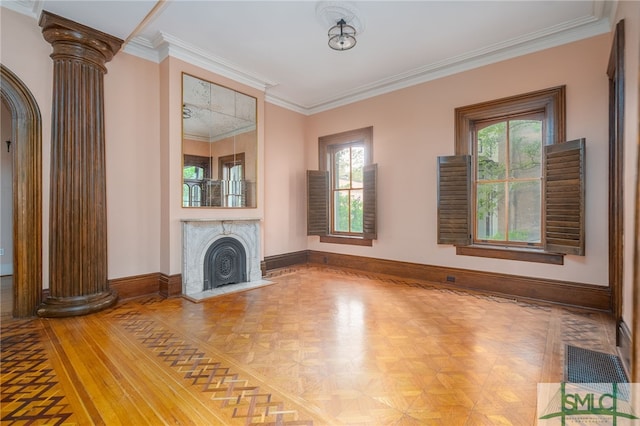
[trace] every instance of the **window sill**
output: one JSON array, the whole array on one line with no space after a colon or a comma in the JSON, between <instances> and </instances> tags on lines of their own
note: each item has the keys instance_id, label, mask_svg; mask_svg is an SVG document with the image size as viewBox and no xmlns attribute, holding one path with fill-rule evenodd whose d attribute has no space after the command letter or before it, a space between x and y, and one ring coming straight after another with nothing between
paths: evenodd
<instances>
[{"instance_id":1,"label":"window sill","mask_svg":"<svg viewBox=\"0 0 640 426\"><path fill-rule=\"evenodd\" d=\"M371 247L374 240L357 237L338 236L332 235L325 236L320 236L320 242L324 243L328 243L350 245L367 246Z\"/></svg>"},{"instance_id":2,"label":"window sill","mask_svg":"<svg viewBox=\"0 0 640 426\"><path fill-rule=\"evenodd\" d=\"M471 246L456 246L456 254L461 255L481 257L532 262L559 265L564 265L564 254L550 253L537 249L533 249L504 247L492 247L486 246L475 245Z\"/></svg>"}]
</instances>

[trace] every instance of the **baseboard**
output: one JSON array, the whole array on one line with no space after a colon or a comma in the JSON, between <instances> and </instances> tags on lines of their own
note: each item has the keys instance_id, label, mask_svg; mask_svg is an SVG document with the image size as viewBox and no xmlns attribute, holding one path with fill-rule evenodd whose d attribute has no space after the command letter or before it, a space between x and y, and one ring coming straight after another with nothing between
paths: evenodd
<instances>
[{"instance_id":1,"label":"baseboard","mask_svg":"<svg viewBox=\"0 0 640 426\"><path fill-rule=\"evenodd\" d=\"M158 294L159 288L160 273L149 273L130 277L126 277L109 280L109 287L118 292L119 299L124 300L137 297Z\"/></svg>"},{"instance_id":2,"label":"baseboard","mask_svg":"<svg viewBox=\"0 0 640 426\"><path fill-rule=\"evenodd\" d=\"M182 289L181 274L177 274L169 276L161 273L149 273L135 276L113 279L109 280L109 288L117 291L120 300L125 300L138 297L156 295L160 295L164 297L172 297L182 295ZM46 300L49 294L49 289L43 289L42 294L42 300Z\"/></svg>"},{"instance_id":3,"label":"baseboard","mask_svg":"<svg viewBox=\"0 0 640 426\"><path fill-rule=\"evenodd\" d=\"M628 377L631 377L631 372L632 342L632 334L630 330L624 320L620 320L617 329L617 341L616 343L619 357L622 361L624 367Z\"/></svg>"},{"instance_id":4,"label":"baseboard","mask_svg":"<svg viewBox=\"0 0 640 426\"><path fill-rule=\"evenodd\" d=\"M161 274L157 273L150 273L141 275L108 280L109 288L117 292L119 300L125 300L138 297L158 294L159 284L159 278ZM42 290L42 300L47 300L47 299L51 291L47 288Z\"/></svg>"},{"instance_id":5,"label":"baseboard","mask_svg":"<svg viewBox=\"0 0 640 426\"><path fill-rule=\"evenodd\" d=\"M608 287L554 280L444 267L326 252L305 250L266 257L261 264L264 276L269 271L302 264L317 264L424 281L443 285L452 288L476 291L520 300L551 303L608 312L610 308L611 293ZM149 274L110 280L110 286L118 292L121 299L157 294L167 297L179 296L182 292L181 274L169 275L158 273ZM630 365L631 341L630 333L627 327L625 332L619 332L619 336L627 336L625 346L620 346L630 355L622 357L626 365Z\"/></svg>"},{"instance_id":6,"label":"baseboard","mask_svg":"<svg viewBox=\"0 0 640 426\"><path fill-rule=\"evenodd\" d=\"M476 291L520 300L551 303L602 311L610 311L610 305L611 293L608 287L546 279L444 267L340 254L327 252L308 251L307 263L332 266L437 283L453 288Z\"/></svg>"},{"instance_id":7,"label":"baseboard","mask_svg":"<svg viewBox=\"0 0 640 426\"><path fill-rule=\"evenodd\" d=\"M150 273L141 275L121 278L109 280L109 287L117 291L120 299L123 300L144 296L155 295L159 294L164 297L172 297L182 294L181 274L172 275L170 276L160 273Z\"/></svg>"},{"instance_id":8,"label":"baseboard","mask_svg":"<svg viewBox=\"0 0 640 426\"><path fill-rule=\"evenodd\" d=\"M265 276L267 271L272 271L276 269L284 268L296 265L302 264L306 264L309 251L307 250L277 255L265 257L263 263L263 276Z\"/></svg>"},{"instance_id":9,"label":"baseboard","mask_svg":"<svg viewBox=\"0 0 640 426\"><path fill-rule=\"evenodd\" d=\"M170 275L160 274L159 283L159 294L164 297L173 297L178 296L182 294L182 287L181 274Z\"/></svg>"}]
</instances>

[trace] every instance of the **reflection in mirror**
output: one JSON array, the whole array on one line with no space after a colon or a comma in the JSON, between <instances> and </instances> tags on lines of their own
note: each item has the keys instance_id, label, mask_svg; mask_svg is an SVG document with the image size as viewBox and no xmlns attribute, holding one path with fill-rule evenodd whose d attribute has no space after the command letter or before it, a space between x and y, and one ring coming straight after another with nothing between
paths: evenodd
<instances>
[{"instance_id":1,"label":"reflection in mirror","mask_svg":"<svg viewBox=\"0 0 640 426\"><path fill-rule=\"evenodd\" d=\"M233 90L183 73L182 145L183 157L183 207L256 207L257 131L256 126L257 102L255 98Z\"/></svg>"}]
</instances>

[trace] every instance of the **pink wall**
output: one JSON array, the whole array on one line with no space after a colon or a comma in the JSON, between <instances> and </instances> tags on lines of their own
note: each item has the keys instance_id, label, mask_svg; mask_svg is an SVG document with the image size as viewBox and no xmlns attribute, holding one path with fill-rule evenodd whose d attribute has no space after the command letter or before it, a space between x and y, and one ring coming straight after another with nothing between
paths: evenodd
<instances>
[{"instance_id":1,"label":"pink wall","mask_svg":"<svg viewBox=\"0 0 640 426\"><path fill-rule=\"evenodd\" d=\"M209 142L206 142L189 139L183 139L183 152L184 154L209 157L210 155L211 147Z\"/></svg>"},{"instance_id":2,"label":"pink wall","mask_svg":"<svg viewBox=\"0 0 640 426\"><path fill-rule=\"evenodd\" d=\"M343 253L395 260L604 285L608 283L607 264L607 202L607 149L608 83L606 74L610 37L604 35L450 76L310 116L306 125L306 166L317 170L317 137L367 126L374 127L373 157L379 168L378 195L378 239L371 248L320 243L317 237L308 237L309 249ZM551 87L567 85L567 135L569 139L585 137L587 141L587 237L585 257L565 256L565 266L560 266L462 256L456 256L454 247L436 244L436 157L454 154L454 108Z\"/></svg>"},{"instance_id":3,"label":"pink wall","mask_svg":"<svg viewBox=\"0 0 640 426\"><path fill-rule=\"evenodd\" d=\"M265 107L265 170L264 177L265 199L264 232L264 255L268 256L299 251L307 249L306 224L306 206L305 130L306 117L300 114L266 102Z\"/></svg>"},{"instance_id":4,"label":"pink wall","mask_svg":"<svg viewBox=\"0 0 640 426\"><path fill-rule=\"evenodd\" d=\"M120 51L107 65L108 72L105 76L105 104L108 232L108 270L109 278L125 277L159 271L160 261L160 214L160 121L159 67L155 64Z\"/></svg>"},{"instance_id":5,"label":"pink wall","mask_svg":"<svg viewBox=\"0 0 640 426\"><path fill-rule=\"evenodd\" d=\"M171 200L172 192L168 190L173 177L170 172L171 166L171 155L176 149L171 150L171 140L182 135L172 135L171 130L176 127L175 122L170 113L171 109L171 102L180 102L180 99L173 99L175 89L170 88L170 60L165 60L159 65L160 73L160 85L159 89L160 95L160 179L161 186L159 211L160 215L160 272L167 274L170 272L170 260L171 250L169 250L171 238L170 227L166 225L170 222Z\"/></svg>"}]
</instances>

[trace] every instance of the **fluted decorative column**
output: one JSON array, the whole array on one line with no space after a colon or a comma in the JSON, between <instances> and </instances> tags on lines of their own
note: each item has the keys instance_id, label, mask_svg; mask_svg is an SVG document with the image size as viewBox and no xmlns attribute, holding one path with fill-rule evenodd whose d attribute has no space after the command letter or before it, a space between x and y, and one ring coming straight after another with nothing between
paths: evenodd
<instances>
[{"instance_id":1,"label":"fluted decorative column","mask_svg":"<svg viewBox=\"0 0 640 426\"><path fill-rule=\"evenodd\" d=\"M52 117L49 263L50 267L49 295L36 312L43 317L58 317L88 314L111 306L117 301L117 293L109 288L107 270L107 234L103 76L106 72L106 65L120 48L123 40L44 11L40 20L44 38L53 46L52 60L54 64Z\"/></svg>"}]
</instances>

